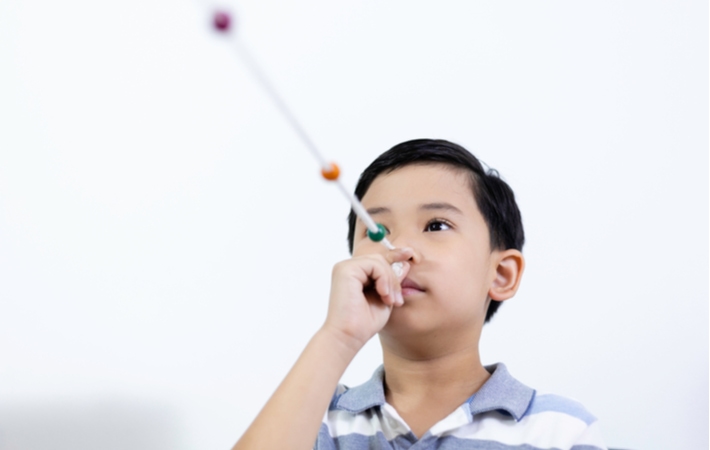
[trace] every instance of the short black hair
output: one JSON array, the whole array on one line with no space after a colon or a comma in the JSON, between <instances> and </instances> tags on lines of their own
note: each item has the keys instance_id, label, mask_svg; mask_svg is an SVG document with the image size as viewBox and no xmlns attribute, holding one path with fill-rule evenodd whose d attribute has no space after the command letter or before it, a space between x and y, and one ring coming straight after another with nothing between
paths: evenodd
<instances>
[{"instance_id":1,"label":"short black hair","mask_svg":"<svg viewBox=\"0 0 710 450\"><path fill-rule=\"evenodd\" d=\"M489 229L491 250L517 249L521 251L525 240L521 216L512 190L495 169L486 169L476 157L460 145L445 140L417 139L398 144L379 156L362 172L355 190L355 197L362 199L372 183L379 175L390 173L405 166L416 164L442 164L462 169L470 173L471 185L477 205ZM348 219L348 244L351 255L353 250L356 215L351 208ZM484 322L488 322L502 303L491 299Z\"/></svg>"}]
</instances>

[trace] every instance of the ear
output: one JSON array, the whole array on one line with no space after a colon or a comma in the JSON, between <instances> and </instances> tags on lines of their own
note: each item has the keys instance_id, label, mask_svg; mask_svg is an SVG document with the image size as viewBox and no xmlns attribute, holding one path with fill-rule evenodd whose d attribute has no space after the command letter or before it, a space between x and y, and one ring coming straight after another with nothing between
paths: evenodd
<instances>
[{"instance_id":1,"label":"ear","mask_svg":"<svg viewBox=\"0 0 710 450\"><path fill-rule=\"evenodd\" d=\"M519 250L513 249L508 249L494 255L495 272L495 277L488 292L488 296L493 300L502 301L512 298L518 290L524 269L525 263L523 255Z\"/></svg>"}]
</instances>

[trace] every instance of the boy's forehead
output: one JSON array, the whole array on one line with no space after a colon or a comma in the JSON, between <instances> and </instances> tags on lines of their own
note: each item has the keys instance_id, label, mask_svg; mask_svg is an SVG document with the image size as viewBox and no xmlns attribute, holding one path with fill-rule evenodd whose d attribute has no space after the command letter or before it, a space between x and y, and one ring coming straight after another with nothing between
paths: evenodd
<instances>
[{"instance_id":1,"label":"boy's forehead","mask_svg":"<svg viewBox=\"0 0 710 450\"><path fill-rule=\"evenodd\" d=\"M451 200L456 200L463 203L475 205L471 183L471 177L468 171L451 165L435 163L436 164L411 164L377 176L372 183L362 199L364 203L383 201L400 201L404 200L413 201L424 201L441 200L445 197Z\"/></svg>"}]
</instances>

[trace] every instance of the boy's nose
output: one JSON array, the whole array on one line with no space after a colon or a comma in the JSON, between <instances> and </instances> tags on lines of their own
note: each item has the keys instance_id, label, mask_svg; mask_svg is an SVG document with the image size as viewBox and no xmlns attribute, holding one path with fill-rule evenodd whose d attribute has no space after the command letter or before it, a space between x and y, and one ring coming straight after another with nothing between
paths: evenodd
<instances>
[{"instance_id":1,"label":"boy's nose","mask_svg":"<svg viewBox=\"0 0 710 450\"><path fill-rule=\"evenodd\" d=\"M390 242L397 248L402 248L402 249L406 248L411 250L412 256L407 260L411 263L416 263L420 261L421 257L420 253L415 245L411 245L414 243L397 235L394 239L390 239Z\"/></svg>"}]
</instances>

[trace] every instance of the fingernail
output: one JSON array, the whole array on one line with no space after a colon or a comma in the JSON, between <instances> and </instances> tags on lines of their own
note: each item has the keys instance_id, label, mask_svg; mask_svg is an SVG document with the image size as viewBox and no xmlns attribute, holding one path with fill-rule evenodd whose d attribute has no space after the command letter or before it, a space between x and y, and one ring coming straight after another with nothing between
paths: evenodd
<instances>
[{"instance_id":1,"label":"fingernail","mask_svg":"<svg viewBox=\"0 0 710 450\"><path fill-rule=\"evenodd\" d=\"M399 274L399 278L402 278L403 275L408 274L408 272L411 266L408 262L404 261L403 263L402 261L401 273Z\"/></svg>"},{"instance_id":2,"label":"fingernail","mask_svg":"<svg viewBox=\"0 0 710 450\"><path fill-rule=\"evenodd\" d=\"M402 293L400 292L402 291L397 291L395 296L397 304L401 306L404 302Z\"/></svg>"},{"instance_id":3,"label":"fingernail","mask_svg":"<svg viewBox=\"0 0 710 450\"><path fill-rule=\"evenodd\" d=\"M403 264L400 262L396 262L391 264L391 266L394 272L397 277L401 277L401 276L403 272Z\"/></svg>"}]
</instances>

